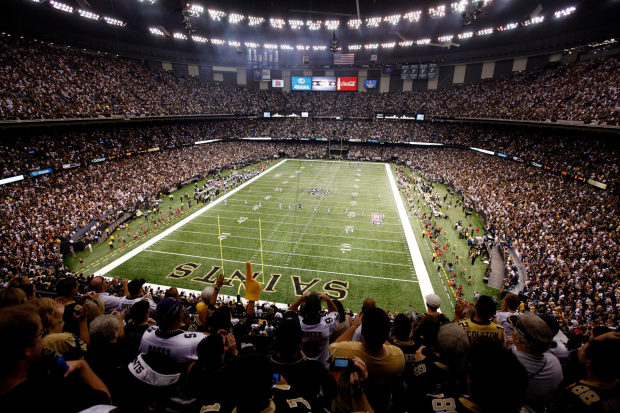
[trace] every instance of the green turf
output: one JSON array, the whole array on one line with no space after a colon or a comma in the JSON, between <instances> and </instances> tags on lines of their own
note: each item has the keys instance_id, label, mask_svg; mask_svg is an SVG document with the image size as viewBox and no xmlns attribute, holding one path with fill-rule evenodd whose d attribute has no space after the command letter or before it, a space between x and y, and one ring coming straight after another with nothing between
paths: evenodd
<instances>
[{"instance_id":1,"label":"green turf","mask_svg":"<svg viewBox=\"0 0 620 413\"><path fill-rule=\"evenodd\" d=\"M263 285L262 300L289 303L305 290L322 291L342 300L346 308L359 309L364 298L373 297L381 307L395 311L405 311L411 303L416 311L424 311L423 301L384 164L288 160L260 178L210 209L107 274L131 278L141 277L152 283L200 290L214 281L221 263L218 233L222 233L222 249L225 273L230 283L221 292L229 295L244 294L241 281L245 272L245 261L252 261L254 272L261 272L259 217L261 221L265 277L258 276ZM129 224L129 237L125 229L115 232L117 240L112 251L104 242L66 261L68 265L77 270L80 266L76 259L84 258L86 273L92 273L202 207L185 205L184 213L155 230L149 219L138 218ZM447 302L441 308L449 316L453 314L443 274L437 272L426 245L428 239L421 239L421 226L413 215L410 220L434 289ZM465 282L466 297L470 298L474 289L486 292L482 283L485 266L479 258L473 268L467 262L467 270L476 274L471 292ZM177 191L173 204L166 198L160 210L165 213L180 206L181 193L192 193L192 185ZM141 222L147 234L121 248L122 236L132 239ZM466 257L466 243L455 235L458 253ZM460 219L459 211L451 210L445 228ZM372 212L384 214L382 225L372 224ZM314 188L330 191L326 194L313 195L309 193ZM345 208L355 214L345 216ZM478 219L470 216L467 221Z\"/></svg>"}]
</instances>

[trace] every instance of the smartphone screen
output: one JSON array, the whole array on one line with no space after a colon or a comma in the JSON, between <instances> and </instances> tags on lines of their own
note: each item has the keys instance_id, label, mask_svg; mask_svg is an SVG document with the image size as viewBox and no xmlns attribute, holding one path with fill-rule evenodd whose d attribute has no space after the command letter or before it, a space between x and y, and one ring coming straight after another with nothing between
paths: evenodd
<instances>
[{"instance_id":1,"label":"smartphone screen","mask_svg":"<svg viewBox=\"0 0 620 413\"><path fill-rule=\"evenodd\" d=\"M337 357L335 358L334 359L334 367L343 369L348 367L349 360L346 358Z\"/></svg>"},{"instance_id":2,"label":"smartphone screen","mask_svg":"<svg viewBox=\"0 0 620 413\"><path fill-rule=\"evenodd\" d=\"M273 373L272 378L272 383L275 384L279 382L280 380L280 374L278 373Z\"/></svg>"}]
</instances>

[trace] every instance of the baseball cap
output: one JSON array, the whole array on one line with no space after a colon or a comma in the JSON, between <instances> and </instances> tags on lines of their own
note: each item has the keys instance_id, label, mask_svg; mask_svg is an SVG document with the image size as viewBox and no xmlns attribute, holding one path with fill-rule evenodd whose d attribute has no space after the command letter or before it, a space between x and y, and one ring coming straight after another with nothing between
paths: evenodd
<instances>
[{"instance_id":1,"label":"baseball cap","mask_svg":"<svg viewBox=\"0 0 620 413\"><path fill-rule=\"evenodd\" d=\"M531 313L524 313L515 318L511 317L510 321L514 330L523 337L539 352L542 353L548 349L552 342L553 338L551 330L542 318L535 314Z\"/></svg>"},{"instance_id":2,"label":"baseball cap","mask_svg":"<svg viewBox=\"0 0 620 413\"><path fill-rule=\"evenodd\" d=\"M146 281L143 279L135 279L131 281L130 281L127 286L129 294L132 296L136 296L139 292L142 287L145 283Z\"/></svg>"},{"instance_id":3,"label":"baseball cap","mask_svg":"<svg viewBox=\"0 0 620 413\"><path fill-rule=\"evenodd\" d=\"M435 309L439 308L441 304L441 301L439 296L435 294L430 294L425 297L426 304L428 308L429 307Z\"/></svg>"},{"instance_id":4,"label":"baseball cap","mask_svg":"<svg viewBox=\"0 0 620 413\"><path fill-rule=\"evenodd\" d=\"M169 296L157 304L156 311L156 318L157 322L161 325L162 323L166 324L167 322L176 320L180 312L184 310L182 303L178 300Z\"/></svg>"},{"instance_id":5,"label":"baseball cap","mask_svg":"<svg viewBox=\"0 0 620 413\"><path fill-rule=\"evenodd\" d=\"M469 341L465 332L458 324L450 323L440 327L437 337L437 339L442 355L445 359L457 359L464 356L469 346Z\"/></svg>"}]
</instances>

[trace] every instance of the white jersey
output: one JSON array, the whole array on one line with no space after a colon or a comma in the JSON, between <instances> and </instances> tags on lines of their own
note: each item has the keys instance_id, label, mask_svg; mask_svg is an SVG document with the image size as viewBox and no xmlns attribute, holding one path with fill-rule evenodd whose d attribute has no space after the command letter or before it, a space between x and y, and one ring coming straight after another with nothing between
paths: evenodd
<instances>
[{"instance_id":1,"label":"white jersey","mask_svg":"<svg viewBox=\"0 0 620 413\"><path fill-rule=\"evenodd\" d=\"M197 352L198 344L207 336L199 332L186 332L178 330L177 332L162 336L157 335L158 326L152 326L145 331L140 344L140 351L143 353L155 353L165 355L169 357L176 362L181 363L198 359Z\"/></svg>"},{"instance_id":2,"label":"white jersey","mask_svg":"<svg viewBox=\"0 0 620 413\"><path fill-rule=\"evenodd\" d=\"M329 354L328 348L329 344L329 339L337 323L338 317L338 312L331 312L321 318L319 324L305 324L302 317L299 317L299 319L302 331L302 348L306 357L320 361L324 364L327 369L328 365L327 360Z\"/></svg>"},{"instance_id":3,"label":"white jersey","mask_svg":"<svg viewBox=\"0 0 620 413\"><path fill-rule=\"evenodd\" d=\"M510 312L496 312L496 322L502 326L504 331L505 342L508 337L512 337L511 325L509 321L509 317L515 315L513 316L517 316L521 313L517 311L512 313Z\"/></svg>"},{"instance_id":4,"label":"white jersey","mask_svg":"<svg viewBox=\"0 0 620 413\"><path fill-rule=\"evenodd\" d=\"M108 314L113 312L113 311L118 309L120 303L121 297L115 296L110 294L106 292L103 292L98 294L99 298L103 301L105 310L105 314Z\"/></svg>"},{"instance_id":5,"label":"white jersey","mask_svg":"<svg viewBox=\"0 0 620 413\"><path fill-rule=\"evenodd\" d=\"M150 299L143 297L139 297L131 299L126 297L123 297L119 300L117 309L120 311L125 311L127 315L131 307L136 303L145 299L149 304L151 314L155 314L156 308L156 304Z\"/></svg>"}]
</instances>

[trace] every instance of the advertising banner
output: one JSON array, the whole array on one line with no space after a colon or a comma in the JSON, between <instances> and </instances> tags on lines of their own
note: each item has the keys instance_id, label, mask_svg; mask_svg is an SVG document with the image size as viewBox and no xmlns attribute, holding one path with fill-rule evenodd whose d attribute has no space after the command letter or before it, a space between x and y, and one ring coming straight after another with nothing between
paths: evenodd
<instances>
[{"instance_id":1,"label":"advertising banner","mask_svg":"<svg viewBox=\"0 0 620 413\"><path fill-rule=\"evenodd\" d=\"M365 80L364 85L366 89L375 89L377 86L377 80Z\"/></svg>"},{"instance_id":2,"label":"advertising banner","mask_svg":"<svg viewBox=\"0 0 620 413\"><path fill-rule=\"evenodd\" d=\"M291 90L294 91L311 91L312 89L312 78L310 77L297 77L293 76L292 78L291 76Z\"/></svg>"},{"instance_id":3,"label":"advertising banner","mask_svg":"<svg viewBox=\"0 0 620 413\"><path fill-rule=\"evenodd\" d=\"M52 171L51 167L46 169L44 169L30 172L29 175L32 177L38 176L51 173Z\"/></svg>"},{"instance_id":4,"label":"advertising banner","mask_svg":"<svg viewBox=\"0 0 620 413\"><path fill-rule=\"evenodd\" d=\"M337 83L336 90L339 91L356 91L357 89L357 77L337 77Z\"/></svg>"},{"instance_id":5,"label":"advertising banner","mask_svg":"<svg viewBox=\"0 0 620 413\"><path fill-rule=\"evenodd\" d=\"M328 77L324 76L322 77L312 77L312 91L335 91L336 89L337 77Z\"/></svg>"}]
</instances>

